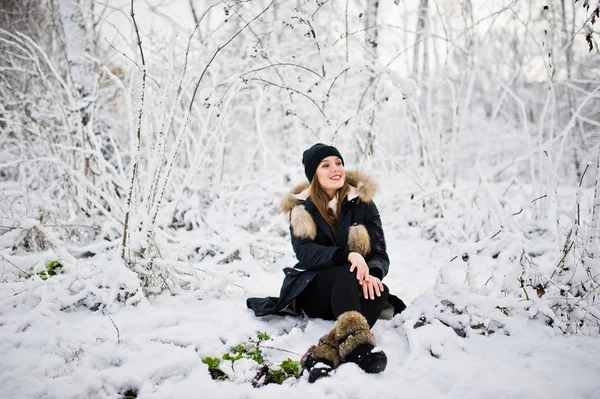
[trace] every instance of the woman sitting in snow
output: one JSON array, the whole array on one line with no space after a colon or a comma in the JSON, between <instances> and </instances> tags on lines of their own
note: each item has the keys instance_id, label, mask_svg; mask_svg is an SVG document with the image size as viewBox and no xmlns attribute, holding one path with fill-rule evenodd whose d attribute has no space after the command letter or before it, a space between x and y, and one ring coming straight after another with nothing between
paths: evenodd
<instances>
[{"instance_id":1,"label":"woman sitting in snow","mask_svg":"<svg viewBox=\"0 0 600 399\"><path fill-rule=\"evenodd\" d=\"M290 215L290 228L292 245L299 262L295 267L284 269L285 276L279 297L249 298L246 305L258 316L273 314L304 314L310 317L337 320L332 330L320 339L318 345L311 347L301 360L302 366L309 371L309 382L327 375L342 362L353 362L367 372L378 373L385 369L387 362L385 353L375 349L375 339L370 329L380 317L390 317L404 310L405 306L400 299L390 294L387 287L381 281L388 272L389 262L380 218L377 207L372 201L378 185L365 173L354 171L345 172L343 159L337 148L319 143L305 151L302 159L309 182L297 186L282 200L282 209Z\"/></svg>"}]
</instances>

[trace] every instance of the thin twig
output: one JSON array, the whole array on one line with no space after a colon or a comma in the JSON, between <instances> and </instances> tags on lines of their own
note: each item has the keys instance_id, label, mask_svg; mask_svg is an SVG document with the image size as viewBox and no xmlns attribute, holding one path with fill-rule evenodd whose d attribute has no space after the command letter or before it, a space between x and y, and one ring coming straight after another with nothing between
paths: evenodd
<instances>
[{"instance_id":1,"label":"thin twig","mask_svg":"<svg viewBox=\"0 0 600 399\"><path fill-rule=\"evenodd\" d=\"M191 9L194 20L195 25L198 25L200 20L198 18L193 2L193 0L189 0L189 4Z\"/></svg>"},{"instance_id":2,"label":"thin twig","mask_svg":"<svg viewBox=\"0 0 600 399\"><path fill-rule=\"evenodd\" d=\"M244 76L254 72L257 72L265 69L274 67L279 66L292 66L303 69L315 75L320 78L322 77L319 74L312 70L304 66L298 64L292 63L275 63L267 66L261 67L244 73L240 76Z\"/></svg>"},{"instance_id":3,"label":"thin twig","mask_svg":"<svg viewBox=\"0 0 600 399\"><path fill-rule=\"evenodd\" d=\"M325 120L327 120L327 118L324 112L321 108L315 101L314 99L302 92L292 87L288 86L283 86L266 80L261 78L252 78L248 80L253 80L260 81L266 84L270 85L283 89L292 91L306 98L315 105Z\"/></svg>"},{"instance_id":4,"label":"thin twig","mask_svg":"<svg viewBox=\"0 0 600 399\"><path fill-rule=\"evenodd\" d=\"M582 175L579 183L579 187L583 186L582 185L583 180L587 171L589 167L589 162L586 166L586 167Z\"/></svg>"},{"instance_id":5,"label":"thin twig","mask_svg":"<svg viewBox=\"0 0 600 399\"><path fill-rule=\"evenodd\" d=\"M134 64L137 69L141 72L143 72L138 63L122 51L118 49L111 43L105 38L105 40L111 48L126 58ZM157 87L161 87L160 83L154 78L151 76L146 76L155 83Z\"/></svg>"},{"instance_id":6,"label":"thin twig","mask_svg":"<svg viewBox=\"0 0 600 399\"><path fill-rule=\"evenodd\" d=\"M502 229L499 230L499 231L494 234L494 235L490 237L490 240L494 238L499 235L502 231Z\"/></svg>"},{"instance_id":7,"label":"thin twig","mask_svg":"<svg viewBox=\"0 0 600 399\"><path fill-rule=\"evenodd\" d=\"M313 19L315 15L323 6L329 2L329 0L326 0L320 4L319 5L315 11L311 14L311 19Z\"/></svg>"},{"instance_id":8,"label":"thin twig","mask_svg":"<svg viewBox=\"0 0 600 399\"><path fill-rule=\"evenodd\" d=\"M530 203L532 203L536 202L536 201L547 197L547 195L543 195L530 201ZM518 212L514 213L513 212L513 217L514 216L518 215L522 213L524 209L520 209Z\"/></svg>"},{"instance_id":9,"label":"thin twig","mask_svg":"<svg viewBox=\"0 0 600 399\"><path fill-rule=\"evenodd\" d=\"M142 46L141 45L142 43L139 31L136 20L135 21L135 16L133 4L134 4L134 0L131 0L131 16L135 29L138 41L137 43L140 51L141 57L141 61L144 68L145 70L145 60Z\"/></svg>"},{"instance_id":10,"label":"thin twig","mask_svg":"<svg viewBox=\"0 0 600 399\"><path fill-rule=\"evenodd\" d=\"M6 194L3 189L0 189L0 193L6 198L7 202L13 210L14 212L18 214L19 213L15 207L13 203L15 201L11 201L9 197Z\"/></svg>"},{"instance_id":11,"label":"thin twig","mask_svg":"<svg viewBox=\"0 0 600 399\"><path fill-rule=\"evenodd\" d=\"M561 264L565 259L568 254L572 248L574 244L574 241L573 241L561 259L558 263L549 279L551 279L553 278L555 274L557 269L559 268Z\"/></svg>"},{"instance_id":12,"label":"thin twig","mask_svg":"<svg viewBox=\"0 0 600 399\"><path fill-rule=\"evenodd\" d=\"M0 258L1 256L4 260L17 269L28 276L29 277L31 277L31 274L23 270L17 266L1 254L0 253Z\"/></svg>"},{"instance_id":13,"label":"thin twig","mask_svg":"<svg viewBox=\"0 0 600 399\"><path fill-rule=\"evenodd\" d=\"M274 347L262 345L259 345L260 348L263 348L276 350L292 354L299 356L301 356L300 354L292 351L287 350Z\"/></svg>"},{"instance_id":14,"label":"thin twig","mask_svg":"<svg viewBox=\"0 0 600 399\"><path fill-rule=\"evenodd\" d=\"M347 67L338 74L333 80L327 92L327 95L325 95L329 98L331 92L334 85L339 77L341 76L351 68L349 67Z\"/></svg>"},{"instance_id":15,"label":"thin twig","mask_svg":"<svg viewBox=\"0 0 600 399\"><path fill-rule=\"evenodd\" d=\"M105 38L106 43L114 50L130 61L130 62L134 64L139 71L142 72L141 68L140 67L137 62L130 57L124 52L118 49L110 42Z\"/></svg>"},{"instance_id":16,"label":"thin twig","mask_svg":"<svg viewBox=\"0 0 600 399\"><path fill-rule=\"evenodd\" d=\"M539 197L532 200L531 199L531 203L537 202L536 201L547 197L547 195L543 195Z\"/></svg>"},{"instance_id":17,"label":"thin twig","mask_svg":"<svg viewBox=\"0 0 600 399\"><path fill-rule=\"evenodd\" d=\"M295 112L293 112L293 111L289 114L297 118L301 121L302 126L307 129L316 137L319 142L321 142L323 141L320 137L309 125L306 121Z\"/></svg>"},{"instance_id":18,"label":"thin twig","mask_svg":"<svg viewBox=\"0 0 600 399\"><path fill-rule=\"evenodd\" d=\"M118 328L111 317L109 316L108 316L110 320L115 328L117 332L117 341L119 345L121 343L120 338L120 332Z\"/></svg>"}]
</instances>

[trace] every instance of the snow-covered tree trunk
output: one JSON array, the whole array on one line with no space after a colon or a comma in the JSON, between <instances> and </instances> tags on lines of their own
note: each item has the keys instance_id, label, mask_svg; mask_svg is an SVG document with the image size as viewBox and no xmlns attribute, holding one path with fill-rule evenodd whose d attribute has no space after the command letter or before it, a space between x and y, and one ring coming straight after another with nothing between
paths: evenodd
<instances>
[{"instance_id":1,"label":"snow-covered tree trunk","mask_svg":"<svg viewBox=\"0 0 600 399\"><path fill-rule=\"evenodd\" d=\"M419 100L420 104L419 106L421 110L427 109L427 86L422 84L422 78L426 72L425 71L426 65L428 61L427 56L427 51L423 37L426 36L428 15L428 0L420 0L417 18L417 24L415 32L415 40L413 50L412 78L419 82L422 95ZM428 150L428 137L425 136L423 127L426 123L426 118L420 116L414 118L419 130L418 140L422 143L419 147L420 159L420 164L424 165L427 164L426 159L426 153ZM423 60L421 65L421 47L423 50Z\"/></svg>"},{"instance_id":2,"label":"snow-covered tree trunk","mask_svg":"<svg viewBox=\"0 0 600 399\"><path fill-rule=\"evenodd\" d=\"M416 32L413 62L413 78L419 81L420 71L426 74L427 64L426 66L427 58L427 51L425 45L421 46L421 42L423 41L423 36L425 36L427 32L428 10L428 0L420 0ZM423 66L421 70L420 69L419 55L421 47L423 48Z\"/></svg>"},{"instance_id":3,"label":"snow-covered tree trunk","mask_svg":"<svg viewBox=\"0 0 600 399\"><path fill-rule=\"evenodd\" d=\"M62 27L64 44L67 59L68 63L70 80L77 95L81 101L80 105L82 110L86 110L90 102L96 77L93 71L93 62L87 57L94 54L94 33L92 11L94 3L90 0L60 0L57 2ZM84 126L88 122L84 118L83 122Z\"/></svg>"},{"instance_id":4,"label":"snow-covered tree trunk","mask_svg":"<svg viewBox=\"0 0 600 399\"><path fill-rule=\"evenodd\" d=\"M94 54L94 37L93 0L58 0L57 5L62 29L64 48L68 64L69 88L69 99L68 132L72 141L73 147L87 149L94 146L94 141L92 126L87 124L92 120L94 87L98 75L94 71L94 65L89 56ZM72 163L75 170L83 169L85 175L94 182L97 165L92 165L93 159L92 155L73 150L73 158Z\"/></svg>"},{"instance_id":5,"label":"snow-covered tree trunk","mask_svg":"<svg viewBox=\"0 0 600 399\"><path fill-rule=\"evenodd\" d=\"M365 16L365 52L366 50L365 59L375 63L378 57L378 29L377 24L379 3L378 0L367 0ZM364 154L373 155L374 149L375 134L372 129L375 123L375 109L369 113L368 126L368 131L365 137L361 137L357 140L359 147ZM366 83L364 91L365 94L369 93L368 98L375 102L376 92L375 78L373 75ZM359 110L370 102L365 101L361 98L359 106ZM368 96L363 95L363 98Z\"/></svg>"},{"instance_id":6,"label":"snow-covered tree trunk","mask_svg":"<svg viewBox=\"0 0 600 399\"><path fill-rule=\"evenodd\" d=\"M366 48L371 51L374 59L376 59L378 54L377 48L378 40L378 35L377 20L379 3L378 0L367 0L366 15L365 23L366 35Z\"/></svg>"},{"instance_id":7,"label":"snow-covered tree trunk","mask_svg":"<svg viewBox=\"0 0 600 399\"><path fill-rule=\"evenodd\" d=\"M569 30L567 24L567 11L565 1L567 0L561 0L561 22L563 39L562 40L562 47L565 53L567 78L568 82L570 83L572 79L573 59L573 51L572 47L573 43L573 24ZM581 179L581 164L577 142L573 142L573 163L577 179ZM567 97L569 110L567 114L570 119L575 111L575 102L572 90L567 88Z\"/></svg>"}]
</instances>

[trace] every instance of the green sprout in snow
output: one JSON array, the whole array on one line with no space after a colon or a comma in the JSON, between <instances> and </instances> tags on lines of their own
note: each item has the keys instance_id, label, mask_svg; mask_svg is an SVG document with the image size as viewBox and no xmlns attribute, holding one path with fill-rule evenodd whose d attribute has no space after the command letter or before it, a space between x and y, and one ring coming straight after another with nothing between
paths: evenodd
<instances>
[{"instance_id":1,"label":"green sprout in snow","mask_svg":"<svg viewBox=\"0 0 600 399\"><path fill-rule=\"evenodd\" d=\"M280 363L279 367L275 367L265 361L260 344L271 339L267 333L261 332L256 334L256 338L250 337L247 342L239 344L233 347L226 353L222 356L222 360L228 361L232 361L232 369L235 362L243 358L249 359L257 363L258 367L258 371L252 381L253 387L258 387L266 385L270 383L282 384L285 380L292 377L299 378L301 370L299 361L287 359ZM209 372L213 379L224 380L229 378L220 368L221 359L214 357L206 357L201 361L208 365Z\"/></svg>"},{"instance_id":2,"label":"green sprout in snow","mask_svg":"<svg viewBox=\"0 0 600 399\"><path fill-rule=\"evenodd\" d=\"M45 269L36 274L43 280L47 280L49 277L54 276L58 274L61 274L63 266L58 260L54 260L50 262L46 265Z\"/></svg>"}]
</instances>

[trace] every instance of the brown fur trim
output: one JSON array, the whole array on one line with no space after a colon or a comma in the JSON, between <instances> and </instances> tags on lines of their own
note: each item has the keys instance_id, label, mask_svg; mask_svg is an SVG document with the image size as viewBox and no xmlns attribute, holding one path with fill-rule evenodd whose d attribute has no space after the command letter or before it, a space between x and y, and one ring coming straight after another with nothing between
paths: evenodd
<instances>
[{"instance_id":1,"label":"brown fur trim","mask_svg":"<svg viewBox=\"0 0 600 399\"><path fill-rule=\"evenodd\" d=\"M337 320L334 326L335 336L337 342L343 341L346 337L360 330L369 330L369 326L368 323L363 315L356 311L347 311L340 315Z\"/></svg>"},{"instance_id":2,"label":"brown fur trim","mask_svg":"<svg viewBox=\"0 0 600 399\"><path fill-rule=\"evenodd\" d=\"M312 345L305 353L301 358L300 363L302 368L304 369L308 368L306 366L306 361L307 361L309 356L313 357L314 358L313 354L317 348L317 346L316 345Z\"/></svg>"},{"instance_id":3,"label":"brown fur trim","mask_svg":"<svg viewBox=\"0 0 600 399\"><path fill-rule=\"evenodd\" d=\"M317 234L317 230L316 225L312 217L309 212L305 209L304 205L297 205L291 210L290 217L290 223L293 229L293 233L295 237L302 239L307 239L314 240Z\"/></svg>"},{"instance_id":4,"label":"brown fur trim","mask_svg":"<svg viewBox=\"0 0 600 399\"><path fill-rule=\"evenodd\" d=\"M289 214L292 210L298 203L298 201L294 196L293 194L289 193L287 193L281 200L280 204L280 208L284 213Z\"/></svg>"},{"instance_id":5,"label":"brown fur trim","mask_svg":"<svg viewBox=\"0 0 600 399\"><path fill-rule=\"evenodd\" d=\"M342 362L349 353L350 353L359 345L367 343L375 346L375 339L364 316L355 311L348 311L339 316L332 331L334 331L335 337L339 345L339 351Z\"/></svg>"},{"instance_id":6,"label":"brown fur trim","mask_svg":"<svg viewBox=\"0 0 600 399\"><path fill-rule=\"evenodd\" d=\"M350 226L348 240L348 250L352 252L356 252L360 254L365 257L370 253L371 249L370 237L368 231L364 225L356 225L354 226Z\"/></svg>"},{"instance_id":7,"label":"brown fur trim","mask_svg":"<svg viewBox=\"0 0 600 399\"><path fill-rule=\"evenodd\" d=\"M346 177L348 184L356 188L357 195L361 201L368 203L372 201L378 189L378 185L374 177L362 171L354 171L346 170ZM298 198L298 195L307 189L310 185L310 183L305 181L297 185L284 195L280 203L281 210L285 213L290 213L295 206L305 198Z\"/></svg>"},{"instance_id":8,"label":"brown fur trim","mask_svg":"<svg viewBox=\"0 0 600 399\"><path fill-rule=\"evenodd\" d=\"M378 189L378 184L374 177L364 172L360 171L346 171L346 178L349 185L356 187L358 194L360 200L369 204L373 199Z\"/></svg>"},{"instance_id":9,"label":"brown fur trim","mask_svg":"<svg viewBox=\"0 0 600 399\"><path fill-rule=\"evenodd\" d=\"M299 202L296 196L308 188L310 184L308 182L304 182L297 185L285 195L280 202L280 206L281 210L285 213L290 213L292 210Z\"/></svg>"},{"instance_id":10,"label":"brown fur trim","mask_svg":"<svg viewBox=\"0 0 600 399\"><path fill-rule=\"evenodd\" d=\"M330 364L335 368L339 365L341 361L338 350L338 346L333 329L329 333L321 337L317 346L312 345L302 357L300 362L303 368L307 368L304 366L309 355L315 360L319 361L320 360L325 361Z\"/></svg>"},{"instance_id":11,"label":"brown fur trim","mask_svg":"<svg viewBox=\"0 0 600 399\"><path fill-rule=\"evenodd\" d=\"M373 333L369 330L361 330L352 334L346 338L346 340L339 344L339 355L342 361L360 345L365 344L369 344L375 346L375 341Z\"/></svg>"}]
</instances>

